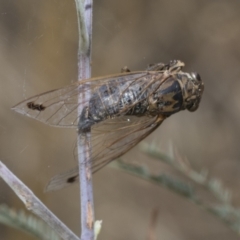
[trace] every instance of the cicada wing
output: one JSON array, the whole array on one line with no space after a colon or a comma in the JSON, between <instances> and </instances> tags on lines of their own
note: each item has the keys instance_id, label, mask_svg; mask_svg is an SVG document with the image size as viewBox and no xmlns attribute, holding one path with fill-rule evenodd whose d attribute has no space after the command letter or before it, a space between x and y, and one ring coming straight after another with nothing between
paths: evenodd
<instances>
[{"instance_id":1,"label":"cicada wing","mask_svg":"<svg viewBox=\"0 0 240 240\"><path fill-rule=\"evenodd\" d=\"M89 97L86 93L91 91L90 84L86 84L82 85L76 83L60 89L59 89L46 92L35 96L21 102L12 108L14 110L17 112L45 123L51 125L61 127L76 127L78 120L78 106L81 106L83 109L87 104L89 100ZM85 97L80 101L78 101L79 95L81 93L85 93Z\"/></svg>"},{"instance_id":2,"label":"cicada wing","mask_svg":"<svg viewBox=\"0 0 240 240\"><path fill-rule=\"evenodd\" d=\"M93 93L100 96L108 94L110 99L117 107L121 98L125 91L130 87L138 86L140 90L135 101L128 105L128 108L131 108L138 104L138 97L145 93L147 89L151 86L151 91L154 92L170 75L166 73L143 71L135 72L125 73L103 77L87 79L73 84L60 89L49 91L35 96L21 102L12 108L14 110L22 114L40 121L47 124L58 127L77 127L78 125L80 115L83 109L88 105ZM124 115L129 109L125 108L119 115ZM111 93L111 88L120 90L114 93ZM118 88L120 84L122 88ZM110 117L116 117L115 115Z\"/></svg>"},{"instance_id":3,"label":"cicada wing","mask_svg":"<svg viewBox=\"0 0 240 240\"><path fill-rule=\"evenodd\" d=\"M76 167L65 172L55 175L54 177L50 179L49 183L47 184L45 188L45 192L54 191L62 189L62 188L70 186L73 183L77 182L79 175L78 176L79 169L77 165Z\"/></svg>"},{"instance_id":4,"label":"cicada wing","mask_svg":"<svg viewBox=\"0 0 240 240\"><path fill-rule=\"evenodd\" d=\"M93 172L98 171L102 166L102 164L106 164L111 161L121 156L137 144L143 139L147 136L158 127L163 120L163 118L143 116L141 117L133 116L129 116L125 115L114 119L110 119L103 122L97 126L92 128L92 137L91 141L92 151L91 155L92 167Z\"/></svg>"},{"instance_id":5,"label":"cicada wing","mask_svg":"<svg viewBox=\"0 0 240 240\"><path fill-rule=\"evenodd\" d=\"M82 111L85 106L87 106L91 97L91 93L97 91L101 86L113 83L113 84L117 84L119 82L128 82L129 84L126 84L126 89L130 83L137 81L148 74L148 72L144 71L140 72L125 73L116 75L112 75L104 77L96 78L89 79L78 82L60 89L49 91L35 96L21 102L12 108L14 110L17 112L45 123L53 126L62 127L75 127L78 125L79 115Z\"/></svg>"},{"instance_id":6,"label":"cicada wing","mask_svg":"<svg viewBox=\"0 0 240 240\"><path fill-rule=\"evenodd\" d=\"M114 119L109 119L93 126L91 133L91 147L90 160L92 163L92 169L94 173L110 162L115 159L119 157L131 149L152 132L162 123L165 118L157 116L153 117L141 116L143 117L129 116L121 116ZM46 188L46 191L51 191L60 189L73 183L78 179L78 167L77 167L67 172L62 173L52 178ZM80 152L77 154L85 154L85 152Z\"/></svg>"}]
</instances>

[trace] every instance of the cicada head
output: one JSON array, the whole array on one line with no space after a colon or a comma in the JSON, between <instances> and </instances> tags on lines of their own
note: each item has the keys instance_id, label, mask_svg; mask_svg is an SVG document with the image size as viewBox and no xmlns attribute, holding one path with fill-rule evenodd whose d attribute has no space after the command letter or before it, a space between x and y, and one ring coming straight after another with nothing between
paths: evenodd
<instances>
[{"instance_id":1,"label":"cicada head","mask_svg":"<svg viewBox=\"0 0 240 240\"><path fill-rule=\"evenodd\" d=\"M181 79L182 81L183 101L183 105L185 109L187 109L192 112L198 109L204 89L204 84L199 74L195 72L191 73L183 73L183 75Z\"/></svg>"}]
</instances>

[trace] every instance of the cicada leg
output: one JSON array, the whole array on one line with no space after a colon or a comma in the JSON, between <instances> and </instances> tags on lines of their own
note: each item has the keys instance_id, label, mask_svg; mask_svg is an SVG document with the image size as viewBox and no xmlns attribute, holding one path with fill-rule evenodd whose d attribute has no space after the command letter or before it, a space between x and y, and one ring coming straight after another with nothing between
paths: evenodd
<instances>
[{"instance_id":1,"label":"cicada leg","mask_svg":"<svg viewBox=\"0 0 240 240\"><path fill-rule=\"evenodd\" d=\"M168 67L169 72L178 72L182 70L182 69L185 65L182 61L178 60L173 60L169 62Z\"/></svg>"},{"instance_id":2,"label":"cicada leg","mask_svg":"<svg viewBox=\"0 0 240 240\"><path fill-rule=\"evenodd\" d=\"M184 66L185 65L182 61L178 60L174 60L170 61L168 64L160 63L154 64L150 64L147 69L147 71L165 71L167 70L172 73L173 72L177 72L181 71L181 70Z\"/></svg>"},{"instance_id":3,"label":"cicada leg","mask_svg":"<svg viewBox=\"0 0 240 240\"><path fill-rule=\"evenodd\" d=\"M167 70L167 68L168 64L160 63L156 63L158 64L149 64L146 70L149 71L158 71Z\"/></svg>"},{"instance_id":4,"label":"cicada leg","mask_svg":"<svg viewBox=\"0 0 240 240\"><path fill-rule=\"evenodd\" d=\"M126 66L125 66L121 69L121 73L126 73L131 72L129 68Z\"/></svg>"},{"instance_id":5,"label":"cicada leg","mask_svg":"<svg viewBox=\"0 0 240 240\"><path fill-rule=\"evenodd\" d=\"M89 109L88 107L84 107L82 111L81 115L79 119L78 128L78 132L81 133L85 133L90 131L92 125L96 123L95 121L90 118L89 113Z\"/></svg>"}]
</instances>

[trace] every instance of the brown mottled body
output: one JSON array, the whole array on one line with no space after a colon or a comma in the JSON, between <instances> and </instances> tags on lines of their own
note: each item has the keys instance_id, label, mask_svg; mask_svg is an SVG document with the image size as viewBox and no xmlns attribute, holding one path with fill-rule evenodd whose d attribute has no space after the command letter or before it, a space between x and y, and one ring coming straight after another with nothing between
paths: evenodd
<instances>
[{"instance_id":1,"label":"brown mottled body","mask_svg":"<svg viewBox=\"0 0 240 240\"><path fill-rule=\"evenodd\" d=\"M124 73L105 77L87 79L64 88L47 92L33 97L20 103L14 107L14 110L28 116L54 126L67 127L77 127L79 132L82 136L82 142L86 141L84 134L91 130L91 141L92 151L90 157L94 171L96 171L111 161L122 155L155 130L167 117L179 111L186 109L190 111L194 111L198 108L204 88L204 86L199 74L193 73L181 72L184 65L181 61L172 61L168 64L159 63L150 66L146 71L132 72L126 67L123 69ZM78 168L76 168L53 178L48 186L48 190L53 190L61 188L76 181L78 176ZM82 94L88 96L83 99L78 97Z\"/></svg>"}]
</instances>

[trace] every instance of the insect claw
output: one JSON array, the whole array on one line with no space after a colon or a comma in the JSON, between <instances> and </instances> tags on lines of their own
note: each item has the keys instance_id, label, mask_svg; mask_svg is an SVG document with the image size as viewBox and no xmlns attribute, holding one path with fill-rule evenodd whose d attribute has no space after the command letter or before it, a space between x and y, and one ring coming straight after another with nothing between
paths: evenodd
<instances>
[{"instance_id":1,"label":"insect claw","mask_svg":"<svg viewBox=\"0 0 240 240\"><path fill-rule=\"evenodd\" d=\"M126 66L125 66L121 69L121 73L124 73L131 72L129 68Z\"/></svg>"},{"instance_id":2,"label":"insect claw","mask_svg":"<svg viewBox=\"0 0 240 240\"><path fill-rule=\"evenodd\" d=\"M181 70L185 65L182 61L178 60L172 60L167 64L161 63L153 64L149 64L147 70L148 71L163 71L168 70L170 72L177 72L181 71Z\"/></svg>"},{"instance_id":3,"label":"insect claw","mask_svg":"<svg viewBox=\"0 0 240 240\"><path fill-rule=\"evenodd\" d=\"M159 63L155 64L149 64L147 68L147 71L158 71L165 70L165 66L166 68L167 64L162 63Z\"/></svg>"},{"instance_id":4,"label":"insect claw","mask_svg":"<svg viewBox=\"0 0 240 240\"><path fill-rule=\"evenodd\" d=\"M79 121L78 126L78 132L81 133L85 133L90 131L92 125L96 123L95 122L89 118L89 109L90 108L87 107L83 108Z\"/></svg>"},{"instance_id":5,"label":"insect claw","mask_svg":"<svg viewBox=\"0 0 240 240\"><path fill-rule=\"evenodd\" d=\"M171 60L168 65L169 71L170 72L177 72L181 71L184 66L185 66L184 62L183 62L179 60Z\"/></svg>"}]
</instances>

